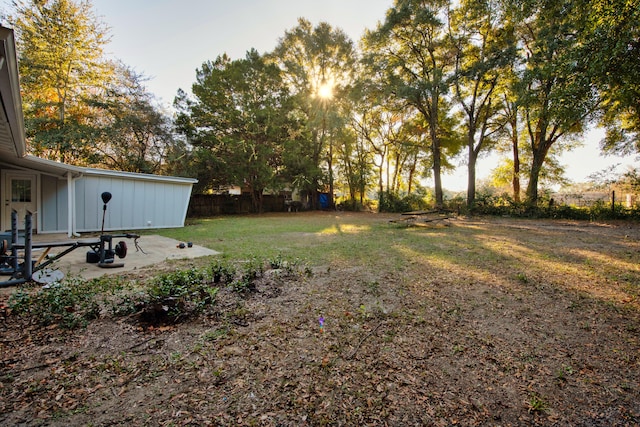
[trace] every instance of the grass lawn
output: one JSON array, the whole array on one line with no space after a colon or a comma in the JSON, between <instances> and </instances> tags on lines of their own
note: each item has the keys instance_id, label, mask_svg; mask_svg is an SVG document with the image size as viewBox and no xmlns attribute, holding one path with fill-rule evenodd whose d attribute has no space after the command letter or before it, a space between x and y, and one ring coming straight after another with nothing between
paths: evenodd
<instances>
[{"instance_id":1,"label":"grass lawn","mask_svg":"<svg viewBox=\"0 0 640 427\"><path fill-rule=\"evenodd\" d=\"M44 327L37 311L19 315L5 299L1 346L0 425L386 425L623 426L640 424L640 224L486 218L458 218L430 223L399 221L401 215L331 212L222 217L192 220L186 228L161 230L159 234L205 246L223 253L215 257L169 263L117 279L118 287L100 281L100 290L90 299L100 304L85 327L67 330L54 322ZM185 293L209 305L173 319L147 316L165 309L168 304L187 313L187 299L174 298L123 314L117 308L158 285L153 279L165 274L200 282ZM236 267L236 281L214 283L205 272L223 264ZM80 312L84 306L71 304L66 311Z\"/></svg>"}]
</instances>

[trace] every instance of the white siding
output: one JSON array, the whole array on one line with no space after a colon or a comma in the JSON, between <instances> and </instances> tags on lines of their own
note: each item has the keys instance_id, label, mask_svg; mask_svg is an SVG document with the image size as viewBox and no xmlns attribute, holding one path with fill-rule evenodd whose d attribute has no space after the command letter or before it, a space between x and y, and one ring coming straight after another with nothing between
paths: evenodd
<instances>
[{"instance_id":1,"label":"white siding","mask_svg":"<svg viewBox=\"0 0 640 427\"><path fill-rule=\"evenodd\" d=\"M56 177L45 175L41 175L41 205L40 209L41 215L41 221L39 231L44 232L53 232L66 231L68 222L67 223L68 200L67 181Z\"/></svg>"},{"instance_id":2,"label":"white siding","mask_svg":"<svg viewBox=\"0 0 640 427\"><path fill-rule=\"evenodd\" d=\"M192 187L191 183L151 181L121 177L95 176L86 176L76 181L76 232L100 231L102 225L103 205L101 194L106 191L112 193L112 198L107 207L104 230L135 230L147 228L183 227Z\"/></svg>"}]
</instances>

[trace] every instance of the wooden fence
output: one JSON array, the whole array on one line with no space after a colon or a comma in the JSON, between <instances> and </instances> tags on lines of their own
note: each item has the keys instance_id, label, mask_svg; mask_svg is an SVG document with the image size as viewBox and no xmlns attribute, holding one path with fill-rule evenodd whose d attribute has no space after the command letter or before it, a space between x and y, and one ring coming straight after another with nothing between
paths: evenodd
<instances>
[{"instance_id":1,"label":"wooden fence","mask_svg":"<svg viewBox=\"0 0 640 427\"><path fill-rule=\"evenodd\" d=\"M234 195L210 195L195 194L191 196L187 217L206 217L227 214L237 214L252 213L252 202L250 194ZM281 195L263 195L263 212L283 212L287 210L285 206L285 197Z\"/></svg>"}]
</instances>

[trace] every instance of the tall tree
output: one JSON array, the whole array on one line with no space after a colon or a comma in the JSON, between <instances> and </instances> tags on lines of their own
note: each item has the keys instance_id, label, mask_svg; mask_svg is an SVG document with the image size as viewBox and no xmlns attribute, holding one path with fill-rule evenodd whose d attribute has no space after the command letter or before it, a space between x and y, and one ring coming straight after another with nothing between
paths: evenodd
<instances>
[{"instance_id":1,"label":"tall tree","mask_svg":"<svg viewBox=\"0 0 640 427\"><path fill-rule=\"evenodd\" d=\"M449 2L445 0L396 0L394 7L388 11L385 22L376 29L365 36L366 47L370 61L375 63L385 72L392 92L423 116L429 133L430 146L436 201L439 207L444 205L441 175L448 149L455 149L453 144L448 147L447 142L454 140L448 137L448 130L445 125L448 107L446 96L449 90L449 78L453 68L452 58L445 40Z\"/></svg>"},{"instance_id":2,"label":"tall tree","mask_svg":"<svg viewBox=\"0 0 640 427\"><path fill-rule=\"evenodd\" d=\"M579 58L589 72L590 77L600 92L603 102L603 112L602 123L608 132L603 144L605 151L626 155L640 152L640 67L640 0L575 0L577 5L577 17L580 21L580 37L583 41L578 48Z\"/></svg>"},{"instance_id":3,"label":"tall tree","mask_svg":"<svg viewBox=\"0 0 640 427\"><path fill-rule=\"evenodd\" d=\"M172 134L172 123L168 115L159 108L152 94L147 91L144 84L146 78L123 64L114 63L115 77L108 82L105 95L91 97L88 102L95 114L91 121L92 139L85 148L88 161L95 166L104 167L125 171L144 173L163 173L163 168L168 152L175 143Z\"/></svg>"},{"instance_id":4,"label":"tall tree","mask_svg":"<svg viewBox=\"0 0 640 427\"><path fill-rule=\"evenodd\" d=\"M204 63L197 73L196 82L192 85L193 99L183 96L176 99L176 104L180 111L177 121L180 130L193 145L208 150L218 158L219 174L225 177L226 184L247 185L251 191L254 210L258 212L262 211L262 197L264 189L278 187L278 172L282 167L282 154L284 143L289 139L288 120L289 103L288 91L282 80L280 70L276 65L268 63L254 50L250 50L244 59L232 61L225 55Z\"/></svg>"},{"instance_id":5,"label":"tall tree","mask_svg":"<svg viewBox=\"0 0 640 427\"><path fill-rule=\"evenodd\" d=\"M90 1L56 0L14 1L15 16L9 18L17 33L17 41L25 117L25 123L30 149L34 153L51 159L75 163L83 163L82 148L87 142L88 135L82 131L87 121L88 106L84 101L88 94L101 92L111 70L103 58L103 48L108 41L108 29L94 14Z\"/></svg>"},{"instance_id":6,"label":"tall tree","mask_svg":"<svg viewBox=\"0 0 640 427\"><path fill-rule=\"evenodd\" d=\"M579 58L579 48L581 40L578 36L578 22L574 17L580 13L576 8L576 3L570 0L513 0L507 12L513 14L509 19L520 24L516 28L522 48L522 54L525 58L524 67L517 89L518 103L522 109L528 142L531 149L532 159L526 193L527 204L532 207L538 204L538 187L540 175L550 150L555 145L583 132L585 124L595 115L599 106L597 97L585 65Z\"/></svg>"},{"instance_id":7,"label":"tall tree","mask_svg":"<svg viewBox=\"0 0 640 427\"><path fill-rule=\"evenodd\" d=\"M303 120L308 128L297 141L305 145L295 150L307 154L306 170L299 172L299 182L304 182L311 195L312 206L317 207L317 191L326 186L330 197L330 204L333 205L334 163L336 138L346 121L340 114L339 102L346 97L352 83L356 54L353 43L343 31L323 22L313 27L309 21L301 18L298 22L298 26L286 32L271 55L272 60L280 66L298 107L298 118Z\"/></svg>"},{"instance_id":8,"label":"tall tree","mask_svg":"<svg viewBox=\"0 0 640 427\"><path fill-rule=\"evenodd\" d=\"M515 44L512 30L505 26L499 2L494 0L462 0L451 15L450 36L455 57L455 72L453 76L453 92L456 103L461 108L467 151L468 182L467 187L467 207L473 208L476 191L476 163L481 151L486 150L490 142L496 140L489 137L501 129L501 124L495 120L500 109L501 97L499 91L501 77L505 75L505 67L511 64L515 55Z\"/></svg>"}]
</instances>

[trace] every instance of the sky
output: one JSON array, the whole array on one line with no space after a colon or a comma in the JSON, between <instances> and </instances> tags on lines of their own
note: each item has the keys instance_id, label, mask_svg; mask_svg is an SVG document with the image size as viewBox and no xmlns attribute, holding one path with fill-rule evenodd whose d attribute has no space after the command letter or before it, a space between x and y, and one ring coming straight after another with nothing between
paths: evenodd
<instances>
[{"instance_id":1,"label":"sky","mask_svg":"<svg viewBox=\"0 0 640 427\"><path fill-rule=\"evenodd\" d=\"M384 16L394 0L92 0L97 17L111 28L111 42L106 51L152 79L147 84L149 90L161 98L164 103L171 103L179 87L188 92L195 79L195 71L205 62L225 53L233 59L243 58L250 49L254 48L261 53L272 51L286 32L297 26L299 17L307 18L314 26L323 21L341 29L357 43L366 28L373 29Z\"/></svg>"},{"instance_id":2,"label":"sky","mask_svg":"<svg viewBox=\"0 0 640 427\"><path fill-rule=\"evenodd\" d=\"M308 19L314 26L321 22L328 22L332 27L342 29L356 44L367 29L374 29L379 21L383 21L387 10L392 6L394 0L92 0L96 16L110 28L111 41L106 48L107 53L148 77L147 87L163 105L171 105L179 88L189 92L198 68L205 62L225 53L233 59L243 58L252 47L262 54L273 50L287 30L295 28L300 17ZM562 157L560 162L566 166L567 175L573 182L584 182L590 174L604 169L611 165L621 164L618 170L622 171L629 164L640 168L640 163L634 158L601 157L598 148L599 132L591 132L585 139L584 146ZM446 189L461 191L466 189L466 165L460 164L455 174L443 175L443 185ZM485 178L496 165L497 158L493 156L479 161L478 178Z\"/></svg>"}]
</instances>

